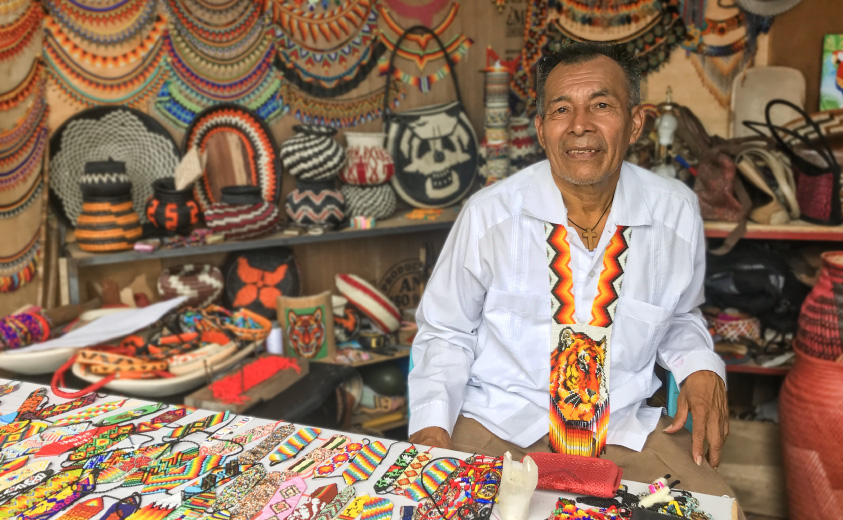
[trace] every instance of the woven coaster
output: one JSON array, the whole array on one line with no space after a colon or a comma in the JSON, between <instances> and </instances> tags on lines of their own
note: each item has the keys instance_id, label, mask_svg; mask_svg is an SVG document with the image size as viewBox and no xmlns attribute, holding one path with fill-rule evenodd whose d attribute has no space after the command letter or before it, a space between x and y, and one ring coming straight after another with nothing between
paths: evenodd
<instances>
[{"instance_id":1,"label":"woven coaster","mask_svg":"<svg viewBox=\"0 0 843 520\"><path fill-rule=\"evenodd\" d=\"M289 516L296 508L299 501L306 487L303 478L297 477L290 480L285 481L275 493L268 503L253 520L283 520Z\"/></svg>"},{"instance_id":2,"label":"woven coaster","mask_svg":"<svg viewBox=\"0 0 843 520\"><path fill-rule=\"evenodd\" d=\"M240 502L251 490L256 485L266 476L267 471L263 465L255 465L248 470L237 477L227 486L222 490L217 499L211 507L214 512L226 510Z\"/></svg>"},{"instance_id":3,"label":"woven coaster","mask_svg":"<svg viewBox=\"0 0 843 520\"><path fill-rule=\"evenodd\" d=\"M410 486L406 490L405 495L416 503L429 496L430 492L437 489L459 465L459 460L455 458L446 458L434 462L426 467L422 472L421 476Z\"/></svg>"},{"instance_id":4,"label":"woven coaster","mask_svg":"<svg viewBox=\"0 0 843 520\"><path fill-rule=\"evenodd\" d=\"M297 432L294 436L287 440L272 453L270 454L269 459L273 465L287 460L297 455L300 451L317 437L321 431L319 428L303 428Z\"/></svg>"},{"instance_id":5,"label":"woven coaster","mask_svg":"<svg viewBox=\"0 0 843 520\"><path fill-rule=\"evenodd\" d=\"M285 424L272 431L268 437L263 440L256 446L252 448L239 457L240 464L253 464L258 462L268 454L280 443L295 431L295 426L291 424Z\"/></svg>"},{"instance_id":6,"label":"woven coaster","mask_svg":"<svg viewBox=\"0 0 843 520\"><path fill-rule=\"evenodd\" d=\"M376 483L374 489L376 493L381 494L392 488L395 483L418 454L418 450L414 446L410 446L401 453L396 460Z\"/></svg>"},{"instance_id":7,"label":"woven coaster","mask_svg":"<svg viewBox=\"0 0 843 520\"><path fill-rule=\"evenodd\" d=\"M366 502L366 503L361 514L361 520L391 520L392 514L394 507L393 503L389 500L385 498L372 498Z\"/></svg>"},{"instance_id":8,"label":"woven coaster","mask_svg":"<svg viewBox=\"0 0 843 520\"><path fill-rule=\"evenodd\" d=\"M387 448L380 441L376 441L363 448L349 465L342 475L346 484L350 485L358 481L368 479L384 458L387 452Z\"/></svg>"},{"instance_id":9,"label":"woven coaster","mask_svg":"<svg viewBox=\"0 0 843 520\"><path fill-rule=\"evenodd\" d=\"M51 427L63 426L90 420L100 415L119 409L128 399L121 399L123 400L112 401L88 407L81 411L74 414L63 417L53 422Z\"/></svg>"}]
</instances>

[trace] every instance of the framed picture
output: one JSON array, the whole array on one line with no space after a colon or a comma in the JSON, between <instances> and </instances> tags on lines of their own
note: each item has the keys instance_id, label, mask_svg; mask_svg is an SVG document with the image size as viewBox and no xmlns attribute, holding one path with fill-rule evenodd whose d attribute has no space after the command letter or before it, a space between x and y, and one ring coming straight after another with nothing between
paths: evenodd
<instances>
[{"instance_id":1,"label":"framed picture","mask_svg":"<svg viewBox=\"0 0 843 520\"><path fill-rule=\"evenodd\" d=\"M313 296L293 297L279 296L277 302L278 321L281 326L287 355L312 360L333 360L336 355L336 349L334 333L332 303L330 290Z\"/></svg>"},{"instance_id":2,"label":"framed picture","mask_svg":"<svg viewBox=\"0 0 843 520\"><path fill-rule=\"evenodd\" d=\"M821 111L843 108L843 34L829 34L824 37L822 64L822 73L820 91L820 105L819 107Z\"/></svg>"}]
</instances>

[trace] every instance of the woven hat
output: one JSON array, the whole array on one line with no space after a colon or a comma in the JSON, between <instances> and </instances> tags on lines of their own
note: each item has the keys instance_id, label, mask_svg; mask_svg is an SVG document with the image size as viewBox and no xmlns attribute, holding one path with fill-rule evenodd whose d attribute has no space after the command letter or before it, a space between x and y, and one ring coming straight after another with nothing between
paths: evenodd
<instances>
[{"instance_id":1,"label":"woven hat","mask_svg":"<svg viewBox=\"0 0 843 520\"><path fill-rule=\"evenodd\" d=\"M181 266L163 270L158 279L158 290L163 299L170 299L180 296L184 296L188 298L182 306L203 308L216 302L222 294L224 283L222 273L217 267L207 264L186 264Z\"/></svg>"},{"instance_id":2,"label":"woven hat","mask_svg":"<svg viewBox=\"0 0 843 520\"><path fill-rule=\"evenodd\" d=\"M401 315L399 309L386 295L358 276L351 274L336 274L335 283L339 291L353 306L370 319L375 326L383 333L395 332L400 326Z\"/></svg>"},{"instance_id":3,"label":"woven hat","mask_svg":"<svg viewBox=\"0 0 843 520\"><path fill-rule=\"evenodd\" d=\"M775 16L784 13L799 4L801 0L736 0L737 5L743 10L750 13L761 16Z\"/></svg>"},{"instance_id":4,"label":"woven hat","mask_svg":"<svg viewBox=\"0 0 843 520\"><path fill-rule=\"evenodd\" d=\"M346 156L343 148L334 138L337 130L331 127L316 125L297 125L293 127L295 135L287 140L281 145L280 153L282 165L292 176L303 180L322 181L331 179L336 176L345 164Z\"/></svg>"},{"instance_id":5,"label":"woven hat","mask_svg":"<svg viewBox=\"0 0 843 520\"><path fill-rule=\"evenodd\" d=\"M214 233L221 234L227 239L240 240L257 238L272 232L278 223L280 215L277 206L273 203L262 200L260 188L256 186L229 186L222 189L222 201L211 204L204 214L207 227Z\"/></svg>"},{"instance_id":6,"label":"woven hat","mask_svg":"<svg viewBox=\"0 0 843 520\"><path fill-rule=\"evenodd\" d=\"M375 186L359 186L345 185L341 186L340 190L345 198L347 208L346 213L348 217L353 217L360 216L381 219L391 216L395 211L397 203L396 196L394 191L390 184L384 184Z\"/></svg>"},{"instance_id":7,"label":"woven hat","mask_svg":"<svg viewBox=\"0 0 843 520\"><path fill-rule=\"evenodd\" d=\"M109 158L125 163L125 172L132 184L132 199L141 223L147 221L143 211L147 199L153 194L152 183L155 179L172 176L179 162L179 152L176 144L166 129L157 121L143 112L120 106L110 106L87 109L72 116L63 123L50 139L49 183L50 201L57 214L71 226L75 228L77 219L82 211L82 194L79 188L79 182L85 170L85 164L91 161L102 161Z\"/></svg>"},{"instance_id":8,"label":"woven hat","mask_svg":"<svg viewBox=\"0 0 843 520\"><path fill-rule=\"evenodd\" d=\"M263 200L277 205L281 194L281 167L276 143L269 128L257 114L241 106L232 104L220 104L208 108L199 113L185 132L182 147L185 153L196 146L205 157L203 174L194 186L194 195L202 210L206 211L210 205L221 200L223 187L248 184L260 187Z\"/></svg>"},{"instance_id":9,"label":"woven hat","mask_svg":"<svg viewBox=\"0 0 843 520\"><path fill-rule=\"evenodd\" d=\"M288 216L299 225L319 225L332 228L338 225L345 217L346 206L344 197L341 192L333 188L333 182L329 181L325 183L308 182L298 181L296 189L289 193L286 200L286 211Z\"/></svg>"}]
</instances>

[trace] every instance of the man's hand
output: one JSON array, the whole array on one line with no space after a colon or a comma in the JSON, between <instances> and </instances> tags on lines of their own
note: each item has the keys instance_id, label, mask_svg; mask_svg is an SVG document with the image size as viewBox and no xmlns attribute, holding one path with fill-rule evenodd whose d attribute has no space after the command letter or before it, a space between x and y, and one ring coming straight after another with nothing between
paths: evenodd
<instances>
[{"instance_id":1,"label":"man's hand","mask_svg":"<svg viewBox=\"0 0 843 520\"><path fill-rule=\"evenodd\" d=\"M453 449L450 436L445 429L438 427L427 427L416 432L409 437L409 441L415 444L418 444L447 449Z\"/></svg>"},{"instance_id":2,"label":"man's hand","mask_svg":"<svg viewBox=\"0 0 843 520\"><path fill-rule=\"evenodd\" d=\"M693 438L692 457L698 465L702 464L704 445L704 441L708 440L709 446L708 462L713 467L719 466L722 447L729 432L728 415L728 407L724 382L716 373L709 371L697 371L688 376L684 381L678 397L677 412L671 425L663 431L667 433L675 433L683 428L690 410L693 421Z\"/></svg>"}]
</instances>

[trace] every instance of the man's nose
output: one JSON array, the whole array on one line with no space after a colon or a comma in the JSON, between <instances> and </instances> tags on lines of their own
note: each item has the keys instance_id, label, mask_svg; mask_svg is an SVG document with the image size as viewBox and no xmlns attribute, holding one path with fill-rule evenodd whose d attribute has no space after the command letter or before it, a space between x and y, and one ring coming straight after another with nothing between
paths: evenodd
<instances>
[{"instance_id":1,"label":"man's nose","mask_svg":"<svg viewBox=\"0 0 843 520\"><path fill-rule=\"evenodd\" d=\"M575 110L571 122L570 132L578 136L594 130L591 117L587 110L582 109L580 110Z\"/></svg>"}]
</instances>

